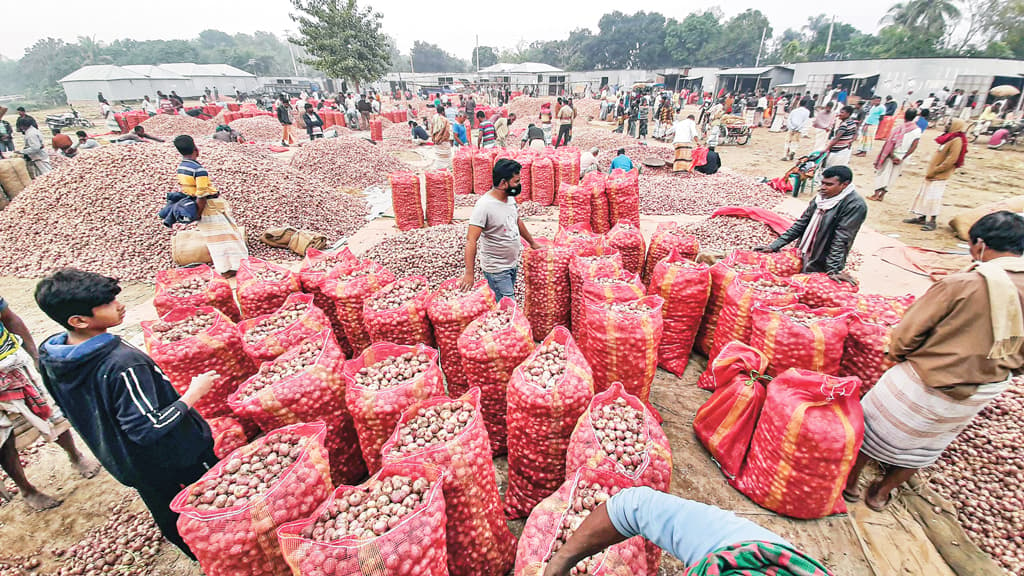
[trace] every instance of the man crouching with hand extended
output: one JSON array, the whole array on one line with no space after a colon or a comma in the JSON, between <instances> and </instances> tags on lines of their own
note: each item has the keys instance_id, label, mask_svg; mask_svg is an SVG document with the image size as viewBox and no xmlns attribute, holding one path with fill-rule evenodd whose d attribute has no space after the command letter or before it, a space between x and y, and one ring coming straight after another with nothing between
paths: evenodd
<instances>
[{"instance_id":1,"label":"man crouching with hand extended","mask_svg":"<svg viewBox=\"0 0 1024 576\"><path fill-rule=\"evenodd\" d=\"M503 158L495 163L492 172L493 188L477 200L470 218L465 255L466 272L459 285L462 290L469 290L474 284L476 258L479 249L481 269L498 302L503 298L514 298L514 287L516 282L521 249L520 236L534 249L539 248L524 223L519 217L517 204L513 198L521 193L520 175L521 165L514 160Z\"/></svg>"},{"instance_id":2,"label":"man crouching with hand extended","mask_svg":"<svg viewBox=\"0 0 1024 576\"><path fill-rule=\"evenodd\" d=\"M35 297L38 306L52 319L63 326L67 331L48 338L40 348L39 359L44 384L73 426L105 468L121 483L136 489L165 537L189 556L194 557L178 533L176 523L178 515L169 509L170 502L181 489L197 480L216 463L210 428L192 406L210 390L218 375L212 371L195 377L186 392L180 397L152 359L106 330L122 324L126 307L116 299L121 290L116 280L98 274L68 268L45 278L36 286Z\"/></svg>"},{"instance_id":3,"label":"man crouching with hand extended","mask_svg":"<svg viewBox=\"0 0 1024 576\"><path fill-rule=\"evenodd\" d=\"M845 270L848 256L857 234L867 215L866 202L857 192L852 182L852 171L846 166L833 166L824 171L819 192L799 219L776 240L767 246L758 246L753 249L759 252L775 252L798 239L798 249L802 257L804 273L818 272L826 273L836 281L856 282Z\"/></svg>"}]
</instances>

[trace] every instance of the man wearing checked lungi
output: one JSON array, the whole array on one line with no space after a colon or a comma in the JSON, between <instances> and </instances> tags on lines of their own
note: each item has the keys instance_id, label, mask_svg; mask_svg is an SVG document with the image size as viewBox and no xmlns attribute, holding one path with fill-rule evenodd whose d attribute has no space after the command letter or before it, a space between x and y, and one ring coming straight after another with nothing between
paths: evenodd
<instances>
[{"instance_id":1,"label":"man wearing checked lungi","mask_svg":"<svg viewBox=\"0 0 1024 576\"><path fill-rule=\"evenodd\" d=\"M872 458L885 466L886 474L863 492L866 506L880 512L890 502L893 491L911 478L917 470L933 464L975 415L1009 386L1011 377L1024 366L1024 354L1020 348L1024 339L1024 216L1002 210L981 218L969 229L970 253L975 262L966 272L949 275L932 285L907 311L892 333L888 356L896 363L862 399L866 432L862 448L842 494L847 501L854 502L862 496L858 481L863 468Z\"/></svg>"}]
</instances>

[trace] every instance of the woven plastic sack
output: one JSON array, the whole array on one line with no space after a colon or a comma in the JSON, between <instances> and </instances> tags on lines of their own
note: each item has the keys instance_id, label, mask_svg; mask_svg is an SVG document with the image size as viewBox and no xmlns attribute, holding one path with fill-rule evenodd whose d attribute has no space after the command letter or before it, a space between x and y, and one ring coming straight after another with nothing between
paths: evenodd
<instances>
[{"instance_id":1,"label":"woven plastic sack","mask_svg":"<svg viewBox=\"0 0 1024 576\"><path fill-rule=\"evenodd\" d=\"M635 301L645 296L645 291L638 275L630 273L620 268L615 270L599 270L584 279L580 290L574 292L574 296L579 292L579 312L574 317L572 326L575 333L579 334L578 345L582 346L582 340L586 338L586 320L585 315L588 303L602 304ZM574 305L578 299L574 298Z\"/></svg>"},{"instance_id":2,"label":"woven plastic sack","mask_svg":"<svg viewBox=\"0 0 1024 576\"><path fill-rule=\"evenodd\" d=\"M238 329L241 334L245 352L257 362L272 360L306 339L315 336L330 326L329 320L322 310L313 304L314 297L310 294L296 293L289 296L278 310L270 314L244 320L238 324ZM282 328L261 338L253 332L253 328L262 328L265 324L284 323L279 318L292 306L306 306L299 318L287 324Z\"/></svg>"},{"instance_id":3,"label":"woven plastic sack","mask_svg":"<svg viewBox=\"0 0 1024 576\"><path fill-rule=\"evenodd\" d=\"M892 333L900 318L893 313L888 319L876 318L860 313L854 313L850 319L848 332L838 374L842 376L857 376L862 382L861 395L866 394L878 381L882 375L896 363L887 356Z\"/></svg>"},{"instance_id":4,"label":"woven plastic sack","mask_svg":"<svg viewBox=\"0 0 1024 576\"><path fill-rule=\"evenodd\" d=\"M726 264L744 264L762 267L767 271L777 276L790 276L801 274L803 270L803 262L797 249L789 248L774 253L770 252L763 253L759 252L737 250L732 252L726 259Z\"/></svg>"},{"instance_id":5,"label":"woven plastic sack","mask_svg":"<svg viewBox=\"0 0 1024 576\"><path fill-rule=\"evenodd\" d=\"M601 276L610 277L623 270L621 254L614 250L603 246L595 248L587 248L577 252L570 264L571 312L571 323L574 336L578 339L582 331L584 310L583 287L584 282ZM643 296L642 291L639 297Z\"/></svg>"},{"instance_id":6,"label":"woven plastic sack","mask_svg":"<svg viewBox=\"0 0 1024 576\"><path fill-rule=\"evenodd\" d=\"M234 297L233 289L228 281L206 264L202 264L189 268L175 268L156 272L154 306L158 315L163 316L175 308L211 306L220 310L234 322L240 321L240 313ZM201 282L206 285L194 294L183 296L173 294L174 290L186 283L192 284Z\"/></svg>"},{"instance_id":7,"label":"woven plastic sack","mask_svg":"<svg viewBox=\"0 0 1024 576\"><path fill-rule=\"evenodd\" d=\"M398 475L429 480L432 484L425 502L411 511L395 526L377 537L369 539L356 539L351 536L330 542L318 541L303 537L303 529L313 525L332 503L345 498L357 488L350 486L340 486L307 518L283 525L277 531L280 547L294 575L305 576L447 576L447 550L445 540L446 513L443 491L443 472L437 467L411 463L394 463L379 471L373 478L382 480Z\"/></svg>"},{"instance_id":8,"label":"woven plastic sack","mask_svg":"<svg viewBox=\"0 0 1024 576\"><path fill-rule=\"evenodd\" d=\"M576 185L580 182L579 171L571 156L560 152L556 158L558 169L556 184L556 190L558 190L557 196L561 194L561 189L560 184Z\"/></svg>"},{"instance_id":9,"label":"woven plastic sack","mask_svg":"<svg viewBox=\"0 0 1024 576\"><path fill-rule=\"evenodd\" d=\"M497 456L506 453L507 427L507 387L513 371L534 349L534 341L529 322L513 300L506 298L499 303L496 309L485 313L467 326L458 340L458 346L469 387L479 387L481 392L481 409L486 424L493 454ZM510 320L500 329L486 333L480 329L491 316L506 312L511 314Z\"/></svg>"},{"instance_id":10,"label":"woven plastic sack","mask_svg":"<svg viewBox=\"0 0 1024 576\"><path fill-rule=\"evenodd\" d=\"M509 530L501 508L495 469L486 427L480 409L480 389L472 389L457 400L472 405L474 416L459 434L446 442L432 445L408 454L392 453L392 449L398 442L397 430L405 423L432 407L452 401L446 397L433 398L411 407L403 414L395 432L382 449L384 466L396 462L413 462L438 466L446 472L443 489L446 503L446 538L449 574L456 576L477 576L487 574L504 574L513 566L515 550L515 538Z\"/></svg>"},{"instance_id":11,"label":"woven plastic sack","mask_svg":"<svg viewBox=\"0 0 1024 576\"><path fill-rule=\"evenodd\" d=\"M623 489L633 487L628 478L606 469L582 467L563 481L557 491L544 499L531 513L524 527L517 549L514 576L542 576L547 562L556 550L554 545L564 525L567 514L577 498L578 491L583 487L598 485L612 495ZM587 573L599 576L633 576L656 573L656 566L653 572L649 571L642 537L637 536L614 545L595 555L598 563L595 571Z\"/></svg>"},{"instance_id":12,"label":"woven plastic sack","mask_svg":"<svg viewBox=\"0 0 1024 576\"><path fill-rule=\"evenodd\" d=\"M706 372L713 394L697 411L693 424L696 435L718 465L726 477L732 479L739 475L765 401L766 393L765 385L772 379L764 374L768 359L756 349L739 342L730 342L711 364Z\"/></svg>"},{"instance_id":13,"label":"woven plastic sack","mask_svg":"<svg viewBox=\"0 0 1024 576\"><path fill-rule=\"evenodd\" d=\"M671 483L672 465L671 447L667 437L659 424L659 417L639 398L628 393L619 382L615 382L609 389L594 396L588 408L580 418L572 434L567 451L566 473L568 478L580 468L605 466L632 481L634 486L647 486L659 491L668 492ZM624 399L627 405L643 413L646 440L643 444L646 450L640 454L640 462L631 470L611 458L595 434L593 417L606 405L613 405L619 399ZM644 546L648 565L656 568L651 574L657 574L656 567L660 566L661 550L651 542L645 542Z\"/></svg>"},{"instance_id":14,"label":"woven plastic sack","mask_svg":"<svg viewBox=\"0 0 1024 576\"><path fill-rule=\"evenodd\" d=\"M597 171L593 171L584 176L580 185L589 189L590 193L591 206L590 219L591 228L595 233L604 234L610 230L611 226L608 199L606 191L607 177L604 173Z\"/></svg>"},{"instance_id":15,"label":"woven plastic sack","mask_svg":"<svg viewBox=\"0 0 1024 576\"><path fill-rule=\"evenodd\" d=\"M489 150L484 150L478 149L473 152L472 163L473 169L474 185L473 189L476 194L481 195L487 193L493 186L492 174L493 166L493 156Z\"/></svg>"},{"instance_id":16,"label":"woven plastic sack","mask_svg":"<svg viewBox=\"0 0 1024 576\"><path fill-rule=\"evenodd\" d=\"M545 156L541 156L533 161L531 172L531 177L532 197L534 201L544 206L549 206L554 204L555 198L556 184L554 167L551 158Z\"/></svg>"},{"instance_id":17,"label":"woven plastic sack","mask_svg":"<svg viewBox=\"0 0 1024 576\"><path fill-rule=\"evenodd\" d=\"M605 240L608 246L619 251L622 255L624 269L635 274L639 274L643 271L646 251L646 245L645 240L639 228L630 222L618 221L606 235Z\"/></svg>"},{"instance_id":18,"label":"woven plastic sack","mask_svg":"<svg viewBox=\"0 0 1024 576\"><path fill-rule=\"evenodd\" d=\"M472 153L468 147L463 146L456 151L453 157L453 168L454 174L453 183L454 193L462 195L471 194L474 192L474 184L473 161Z\"/></svg>"},{"instance_id":19,"label":"woven plastic sack","mask_svg":"<svg viewBox=\"0 0 1024 576\"><path fill-rule=\"evenodd\" d=\"M709 270L711 281L710 294L695 344L695 348L709 357L713 348L720 314L725 301L726 290L736 278L753 279L762 273L763 269L759 267L735 264L730 266L719 260Z\"/></svg>"},{"instance_id":20,"label":"woven plastic sack","mask_svg":"<svg viewBox=\"0 0 1024 576\"><path fill-rule=\"evenodd\" d=\"M214 314L216 318L211 326L190 337L172 342L164 342L153 328L155 321L142 321L141 326L147 352L168 378L179 394L184 394L194 377L209 371L215 371L219 376L210 391L193 406L205 418L228 415L232 412L227 404L228 396L247 378L256 372L257 366L245 352L241 338L236 325L218 309L208 306L196 308L178 308L163 316L161 322L179 322L200 314Z\"/></svg>"},{"instance_id":21,"label":"woven plastic sack","mask_svg":"<svg viewBox=\"0 0 1024 576\"><path fill-rule=\"evenodd\" d=\"M371 342L363 320L363 305L366 299L383 287L395 281L395 276L381 265L368 260L361 260L358 264L338 266L322 282L323 291L333 299L339 323L343 326L345 335L355 354L361 353Z\"/></svg>"},{"instance_id":22,"label":"woven plastic sack","mask_svg":"<svg viewBox=\"0 0 1024 576\"><path fill-rule=\"evenodd\" d=\"M658 351L662 337L663 325L661 310L664 302L660 296L647 296L634 302L650 309L643 312L622 311L615 309L624 304L614 303L601 304L590 302L586 303L585 336L582 350L593 370L596 391L603 391L616 382L621 382L628 393L638 397L645 403L649 401L650 390L657 367Z\"/></svg>"},{"instance_id":23,"label":"woven plastic sack","mask_svg":"<svg viewBox=\"0 0 1024 576\"><path fill-rule=\"evenodd\" d=\"M653 270L657 263L667 256L672 250L676 250L679 257L694 260L700 251L698 239L694 236L686 233L685 229L672 222L664 222L659 224L651 239L642 276L645 286L649 285Z\"/></svg>"},{"instance_id":24,"label":"woven plastic sack","mask_svg":"<svg viewBox=\"0 0 1024 576\"><path fill-rule=\"evenodd\" d=\"M223 460L206 473L201 479L178 494L170 504L171 510L180 514L177 523L178 532L196 556L206 576L279 576L290 572L276 538L276 531L279 526L309 516L332 491L328 457L323 446L326 430L322 421L283 428L239 449L235 455L251 455L283 433L296 434L307 439L300 456L263 494L249 500L245 505L216 510L198 510L187 503L192 490L200 490L222 474L227 460Z\"/></svg>"},{"instance_id":25,"label":"woven plastic sack","mask_svg":"<svg viewBox=\"0 0 1024 576\"><path fill-rule=\"evenodd\" d=\"M751 314L756 303L764 306L781 307L796 304L802 291L800 287L796 286L786 279L764 273L748 280L742 277L731 283L726 290L724 302L720 315L714 343L709 358L715 358L725 344L734 340L749 344L751 328Z\"/></svg>"},{"instance_id":26,"label":"woven plastic sack","mask_svg":"<svg viewBox=\"0 0 1024 576\"><path fill-rule=\"evenodd\" d=\"M775 378L768 387L767 396L742 472L731 484L761 506L786 516L805 519L814 519L847 511L841 493L861 446L864 432L863 412L858 397L859 379L830 376L804 370L790 369Z\"/></svg>"},{"instance_id":27,"label":"woven plastic sack","mask_svg":"<svg viewBox=\"0 0 1024 576\"><path fill-rule=\"evenodd\" d=\"M232 452L248 443L248 439L245 429L237 419L229 416L220 416L206 419L212 433L214 444L214 453L216 457L222 459Z\"/></svg>"},{"instance_id":28,"label":"woven plastic sack","mask_svg":"<svg viewBox=\"0 0 1024 576\"><path fill-rule=\"evenodd\" d=\"M575 254L588 250L598 250L602 248L604 244L604 239L602 235L595 234L590 228L589 222L580 222L567 227L559 227L554 238L555 243L568 247Z\"/></svg>"},{"instance_id":29,"label":"woven plastic sack","mask_svg":"<svg viewBox=\"0 0 1024 576\"><path fill-rule=\"evenodd\" d=\"M333 299L323 289L323 281L333 269L341 265L352 265L358 263L358 258L354 256L348 247L335 251L321 251L311 247L306 250L306 254L299 271L299 277L303 292L314 295L314 304L326 314L330 322L334 333L346 357L352 356L353 350L345 335L343 327L338 318Z\"/></svg>"},{"instance_id":30,"label":"woven plastic sack","mask_svg":"<svg viewBox=\"0 0 1024 576\"><path fill-rule=\"evenodd\" d=\"M236 277L237 283L237 293L242 319L252 318L273 312L280 307L289 295L300 291L301 285L298 275L286 268L254 257L242 258Z\"/></svg>"},{"instance_id":31,"label":"woven plastic sack","mask_svg":"<svg viewBox=\"0 0 1024 576\"><path fill-rule=\"evenodd\" d=\"M446 170L424 172L426 192L426 220L428 226L434 226L450 224L453 218L455 205L452 173Z\"/></svg>"},{"instance_id":32,"label":"woven plastic sack","mask_svg":"<svg viewBox=\"0 0 1024 576\"><path fill-rule=\"evenodd\" d=\"M420 191L420 180L417 174L410 172L396 172L389 174L393 211L395 215L396 225L400 231L405 231L420 228L424 226L423 208Z\"/></svg>"},{"instance_id":33,"label":"woven plastic sack","mask_svg":"<svg viewBox=\"0 0 1024 576\"><path fill-rule=\"evenodd\" d=\"M860 316L876 321L892 323L902 317L911 304L915 301L916 297L910 294L902 296L894 297L871 294L840 292L836 292L831 294L827 305L835 307L846 307L852 309Z\"/></svg>"},{"instance_id":34,"label":"woven plastic sack","mask_svg":"<svg viewBox=\"0 0 1024 576\"><path fill-rule=\"evenodd\" d=\"M626 221L638 227L640 226L639 209L639 172L635 169L628 173L616 168L608 178L606 188L609 204L610 222L617 222Z\"/></svg>"},{"instance_id":35,"label":"woven plastic sack","mask_svg":"<svg viewBox=\"0 0 1024 576\"><path fill-rule=\"evenodd\" d=\"M533 199L532 168L534 160L534 156L529 154L521 154L517 159L521 166L520 178L521 188L521 193L516 198L517 203L524 203Z\"/></svg>"},{"instance_id":36,"label":"woven plastic sack","mask_svg":"<svg viewBox=\"0 0 1024 576\"><path fill-rule=\"evenodd\" d=\"M838 375L849 326L850 309L840 308L810 308L802 303L779 308L756 303L752 312L750 345L763 352L769 360L767 374L775 376L790 368L799 368L834 375Z\"/></svg>"},{"instance_id":37,"label":"woven plastic sack","mask_svg":"<svg viewBox=\"0 0 1024 576\"><path fill-rule=\"evenodd\" d=\"M432 298L428 307L428 317L433 327L440 356L441 367L447 381L448 395L452 397L460 396L468 391L469 387L462 364L462 360L458 348L458 339L463 331L473 320L496 307L495 296L485 280L478 281L468 292L462 292L459 288L460 278L453 278L442 283Z\"/></svg>"},{"instance_id":38,"label":"woven plastic sack","mask_svg":"<svg viewBox=\"0 0 1024 576\"><path fill-rule=\"evenodd\" d=\"M711 282L708 265L694 263L674 249L654 266L647 293L660 296L665 301L662 308L663 334L658 353L658 365L680 377L685 371L709 297Z\"/></svg>"},{"instance_id":39,"label":"woven plastic sack","mask_svg":"<svg viewBox=\"0 0 1024 576\"><path fill-rule=\"evenodd\" d=\"M345 363L344 370L346 407L353 419L364 461L372 474L381 468L381 448L392 433L403 412L412 405L432 397L444 395L444 377L437 363L439 352L423 345L408 346L385 343L376 343L367 348L360 356ZM361 369L375 364L388 358L401 356L406 353L427 355L430 363L425 371L393 387L376 390L357 383L356 376Z\"/></svg>"},{"instance_id":40,"label":"woven plastic sack","mask_svg":"<svg viewBox=\"0 0 1024 576\"><path fill-rule=\"evenodd\" d=\"M369 121L370 135L371 140L378 142L383 142L383 120L375 118Z\"/></svg>"},{"instance_id":41,"label":"woven plastic sack","mask_svg":"<svg viewBox=\"0 0 1024 576\"><path fill-rule=\"evenodd\" d=\"M368 333L372 342L386 342L405 345L425 344L432 347L436 345L432 328L427 317L427 309L432 296L426 276L409 276L392 283L380 289L364 302L363 319ZM415 295L397 307L383 310L373 309L372 302L399 289L402 283L420 281L420 288Z\"/></svg>"},{"instance_id":42,"label":"woven plastic sack","mask_svg":"<svg viewBox=\"0 0 1024 576\"><path fill-rule=\"evenodd\" d=\"M591 188L583 186L570 184L562 182L559 188L558 196L559 214L559 227L567 227L579 223L586 223L589 227L591 223Z\"/></svg>"},{"instance_id":43,"label":"woven plastic sack","mask_svg":"<svg viewBox=\"0 0 1024 576\"><path fill-rule=\"evenodd\" d=\"M352 483L365 477L366 471L352 419L345 406L345 387L342 372L345 359L328 327L320 334L305 342L319 350L313 361L294 374L277 379L270 385L251 393L255 378L276 372L300 355L301 344L273 361L262 363L258 374L245 382L230 396L228 403L234 413L243 418L250 419L266 432L291 424L321 420L327 424L325 445L330 457L332 478L337 482Z\"/></svg>"},{"instance_id":44,"label":"woven plastic sack","mask_svg":"<svg viewBox=\"0 0 1024 576\"><path fill-rule=\"evenodd\" d=\"M587 409L594 392L591 368L565 327L556 327L533 353L515 369L508 385L508 487L505 497L505 514L512 519L526 517L534 507L557 489L565 479L566 452L571 434L580 415ZM564 373L547 388L527 376L537 370L536 377L543 378L545 374L537 362L538 352L551 343L556 343L565 347Z\"/></svg>"},{"instance_id":45,"label":"woven plastic sack","mask_svg":"<svg viewBox=\"0 0 1024 576\"><path fill-rule=\"evenodd\" d=\"M573 255L569 247L556 244L541 237L537 241L541 248L524 250L522 255L525 287L524 311L534 334L547 334L556 326L571 326L571 294L569 268Z\"/></svg>"},{"instance_id":46,"label":"woven plastic sack","mask_svg":"<svg viewBox=\"0 0 1024 576\"><path fill-rule=\"evenodd\" d=\"M858 286L847 282L835 281L826 274L822 273L797 274L791 278L794 283L801 285L804 289L800 302L811 308L819 308L836 307L833 303L837 295L841 293L855 293L859 290Z\"/></svg>"}]
</instances>

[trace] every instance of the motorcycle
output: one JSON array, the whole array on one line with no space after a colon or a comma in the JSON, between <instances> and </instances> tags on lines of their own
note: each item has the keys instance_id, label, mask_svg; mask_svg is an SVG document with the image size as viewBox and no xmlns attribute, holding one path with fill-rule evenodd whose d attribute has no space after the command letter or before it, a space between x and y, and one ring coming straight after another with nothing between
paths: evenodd
<instances>
[{"instance_id":1,"label":"motorcycle","mask_svg":"<svg viewBox=\"0 0 1024 576\"><path fill-rule=\"evenodd\" d=\"M49 127L51 131L72 127L78 127L89 128L95 126L92 122L86 118L79 116L78 112L71 106L71 111L59 114L47 115L45 119L45 124Z\"/></svg>"},{"instance_id":2,"label":"motorcycle","mask_svg":"<svg viewBox=\"0 0 1024 576\"><path fill-rule=\"evenodd\" d=\"M971 122L966 131L969 137L971 143L977 142L980 136L985 135L990 137L997 131L1004 128L1010 132L1006 138L1006 142L1011 145L1015 145L1018 138L1021 134L1023 127L1021 121L996 123L991 121L986 128L982 122Z\"/></svg>"}]
</instances>

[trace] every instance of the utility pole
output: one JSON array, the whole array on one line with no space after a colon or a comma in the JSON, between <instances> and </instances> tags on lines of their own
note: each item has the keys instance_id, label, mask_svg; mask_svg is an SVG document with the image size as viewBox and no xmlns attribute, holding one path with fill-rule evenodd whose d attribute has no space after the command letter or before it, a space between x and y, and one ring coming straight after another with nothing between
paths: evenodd
<instances>
[{"instance_id":1,"label":"utility pole","mask_svg":"<svg viewBox=\"0 0 1024 576\"><path fill-rule=\"evenodd\" d=\"M285 40L288 45L293 69L294 76L298 77L299 76L292 43L291 42L289 37L289 33L286 29L285 34Z\"/></svg>"},{"instance_id":2,"label":"utility pole","mask_svg":"<svg viewBox=\"0 0 1024 576\"><path fill-rule=\"evenodd\" d=\"M826 58L829 53L832 39L835 20L835 15L833 15L832 20L830 24L825 51Z\"/></svg>"},{"instance_id":3,"label":"utility pole","mask_svg":"<svg viewBox=\"0 0 1024 576\"><path fill-rule=\"evenodd\" d=\"M476 70L479 75L480 70L479 55L479 37L477 34L475 37L475 50L474 50L476 58Z\"/></svg>"},{"instance_id":4,"label":"utility pole","mask_svg":"<svg viewBox=\"0 0 1024 576\"><path fill-rule=\"evenodd\" d=\"M766 36L767 27L764 27L762 33L762 35L756 60L755 67L759 67L761 57Z\"/></svg>"}]
</instances>

